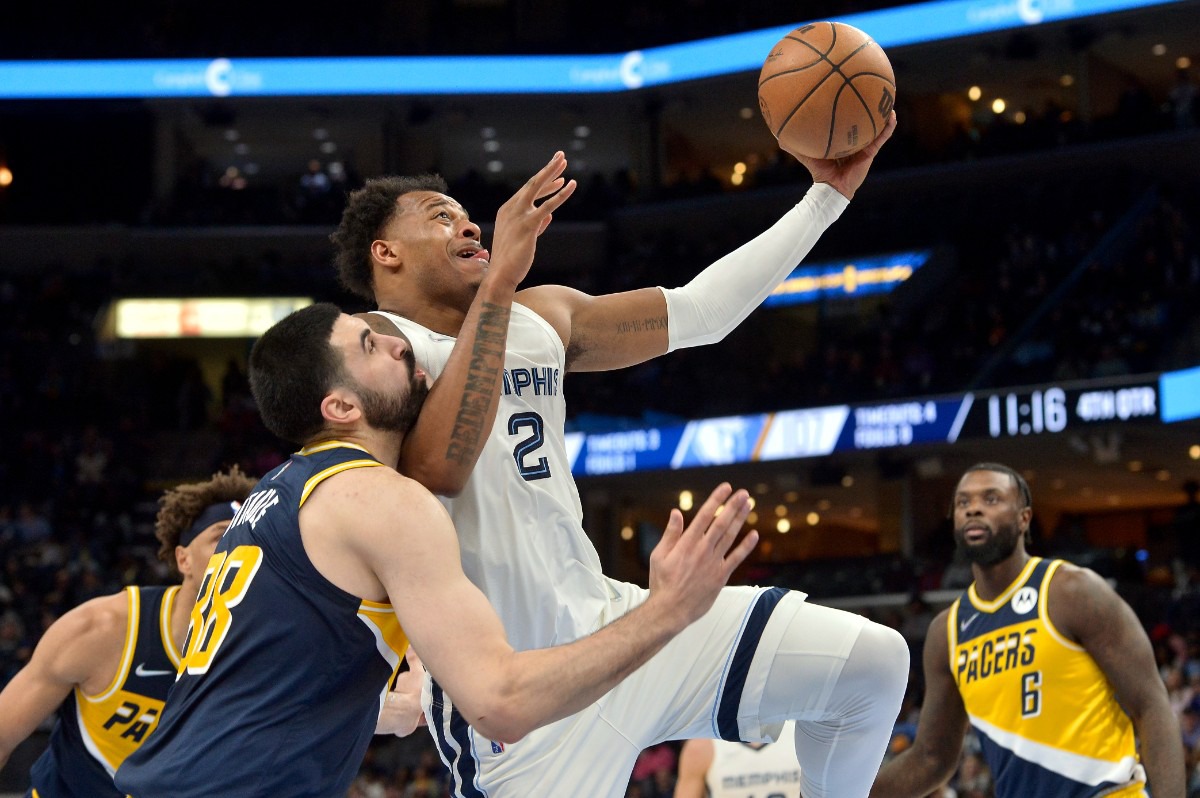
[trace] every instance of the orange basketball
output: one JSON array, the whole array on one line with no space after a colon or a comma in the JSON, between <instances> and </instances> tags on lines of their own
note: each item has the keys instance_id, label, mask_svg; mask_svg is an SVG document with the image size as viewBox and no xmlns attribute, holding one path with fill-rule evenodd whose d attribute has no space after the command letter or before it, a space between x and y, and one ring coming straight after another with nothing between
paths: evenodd
<instances>
[{"instance_id":1,"label":"orange basketball","mask_svg":"<svg viewBox=\"0 0 1200 798\"><path fill-rule=\"evenodd\" d=\"M824 21L809 24L793 30L777 43L766 58L759 76L758 91L760 109L770 131L783 145L799 154L817 158L838 158L853 154L875 139L882 130L893 107L896 90L893 70L883 49L863 31L844 23Z\"/></svg>"}]
</instances>

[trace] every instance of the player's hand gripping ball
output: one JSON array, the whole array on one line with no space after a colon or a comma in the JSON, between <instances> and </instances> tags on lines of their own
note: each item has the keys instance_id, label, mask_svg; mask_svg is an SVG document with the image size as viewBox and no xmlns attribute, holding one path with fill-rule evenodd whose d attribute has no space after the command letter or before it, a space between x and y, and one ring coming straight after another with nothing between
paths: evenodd
<instances>
[{"instance_id":1,"label":"player's hand gripping ball","mask_svg":"<svg viewBox=\"0 0 1200 798\"><path fill-rule=\"evenodd\" d=\"M896 89L894 73L884 50L863 31L843 23L823 21L809 24L791 31L772 48L763 65L758 82L759 105L767 126L785 149L803 156L826 159L846 157L865 147L882 131L894 104Z\"/></svg>"}]
</instances>

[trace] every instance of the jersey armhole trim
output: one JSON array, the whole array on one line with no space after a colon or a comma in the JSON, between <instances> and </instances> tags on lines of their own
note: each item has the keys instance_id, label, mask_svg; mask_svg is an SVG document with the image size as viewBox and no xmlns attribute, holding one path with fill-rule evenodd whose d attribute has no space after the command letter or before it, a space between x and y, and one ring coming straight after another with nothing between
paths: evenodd
<instances>
[{"instance_id":1,"label":"jersey armhole trim","mask_svg":"<svg viewBox=\"0 0 1200 798\"><path fill-rule=\"evenodd\" d=\"M108 699L123 685L128 675L136 645L140 618L140 590L135 586L129 586L125 588L127 596L128 606L124 645L120 663L112 681L106 689L100 694L93 696L87 694L80 688L76 688L77 694L90 703L98 703Z\"/></svg>"},{"instance_id":2,"label":"jersey armhole trim","mask_svg":"<svg viewBox=\"0 0 1200 798\"><path fill-rule=\"evenodd\" d=\"M1084 647L1071 641L1059 630L1051 620L1048 600L1050 584L1054 575L1063 562L1062 560L1056 560L1050 563L1043 578L1039 594L1039 616L1053 639L1061 645L1070 650L1080 652L1085 651Z\"/></svg>"},{"instance_id":3,"label":"jersey armhole trim","mask_svg":"<svg viewBox=\"0 0 1200 798\"><path fill-rule=\"evenodd\" d=\"M321 471L311 477L306 482L297 507L302 507L311 493L321 482L330 477L347 470L366 467L380 467L384 465L377 460L352 460L332 466Z\"/></svg>"},{"instance_id":4,"label":"jersey armhole trim","mask_svg":"<svg viewBox=\"0 0 1200 798\"><path fill-rule=\"evenodd\" d=\"M159 625L163 648L170 662L178 669L182 658L174 643L172 632L171 621L175 603L181 588L177 585L168 588L165 592L161 603Z\"/></svg>"}]
</instances>

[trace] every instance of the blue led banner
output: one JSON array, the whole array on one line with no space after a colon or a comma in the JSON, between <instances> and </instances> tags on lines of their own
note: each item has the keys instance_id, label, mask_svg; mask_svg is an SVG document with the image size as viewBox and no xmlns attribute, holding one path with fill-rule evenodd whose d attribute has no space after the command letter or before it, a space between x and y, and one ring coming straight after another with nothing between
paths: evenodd
<instances>
[{"instance_id":1,"label":"blue led banner","mask_svg":"<svg viewBox=\"0 0 1200 798\"><path fill-rule=\"evenodd\" d=\"M1164 374L1160 379L1160 388L1162 415L1162 421L1169 423L1191 419L1200 418L1200 367Z\"/></svg>"},{"instance_id":2,"label":"blue led banner","mask_svg":"<svg viewBox=\"0 0 1200 798\"><path fill-rule=\"evenodd\" d=\"M824 299L849 299L865 295L891 292L928 261L931 252L923 250L862 258L851 263L828 263L800 266L764 300L764 306L776 306L806 303Z\"/></svg>"},{"instance_id":3,"label":"blue led banner","mask_svg":"<svg viewBox=\"0 0 1200 798\"><path fill-rule=\"evenodd\" d=\"M0 62L0 99L387 95L615 92L759 69L770 48L796 25L789 25L686 43L608 55L324 58L282 58ZM845 16L837 19L865 30L887 48L1179 2L1184 0L942 0Z\"/></svg>"}]
</instances>

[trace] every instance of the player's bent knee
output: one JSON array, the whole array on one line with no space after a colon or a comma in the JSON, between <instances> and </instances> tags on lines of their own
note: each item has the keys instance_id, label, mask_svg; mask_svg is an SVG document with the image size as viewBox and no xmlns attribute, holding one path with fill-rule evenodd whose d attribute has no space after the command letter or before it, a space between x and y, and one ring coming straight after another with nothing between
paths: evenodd
<instances>
[{"instance_id":1,"label":"player's bent knee","mask_svg":"<svg viewBox=\"0 0 1200 798\"><path fill-rule=\"evenodd\" d=\"M868 680L877 690L894 692L901 696L907 685L909 673L909 648L903 636L895 629L870 621L861 630L850 656L850 661L854 663L852 670L857 677Z\"/></svg>"}]
</instances>

